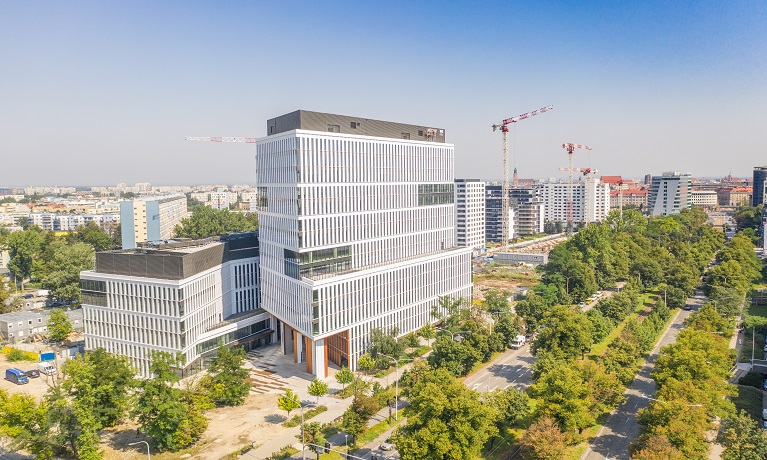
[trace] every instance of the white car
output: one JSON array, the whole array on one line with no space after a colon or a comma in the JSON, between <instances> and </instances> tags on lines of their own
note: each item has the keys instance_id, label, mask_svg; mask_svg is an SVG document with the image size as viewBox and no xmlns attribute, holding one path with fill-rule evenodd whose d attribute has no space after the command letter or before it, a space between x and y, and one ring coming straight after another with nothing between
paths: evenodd
<instances>
[{"instance_id":1,"label":"white car","mask_svg":"<svg viewBox=\"0 0 767 460\"><path fill-rule=\"evenodd\" d=\"M380 445L380 449L383 451L389 451L393 450L394 446L390 443L390 439L388 438Z\"/></svg>"}]
</instances>

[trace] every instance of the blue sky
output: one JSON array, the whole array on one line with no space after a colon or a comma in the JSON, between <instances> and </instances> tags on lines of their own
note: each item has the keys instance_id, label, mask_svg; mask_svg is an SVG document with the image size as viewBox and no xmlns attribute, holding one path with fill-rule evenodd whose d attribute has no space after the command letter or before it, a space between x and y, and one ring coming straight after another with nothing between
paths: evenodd
<instances>
[{"instance_id":1,"label":"blue sky","mask_svg":"<svg viewBox=\"0 0 767 460\"><path fill-rule=\"evenodd\" d=\"M562 141L585 143L595 148L591 153L576 152L575 165L597 167L601 173L638 177L670 170L688 171L698 176L750 175L752 166L767 163L761 135L767 120L767 1L754 1L432 2L4 2L0 9L0 185L152 183L253 183L253 146L184 142L184 136L229 135L264 136L266 119L300 108L446 128L448 142L455 144L458 177L500 178L500 136L489 127L502 119L552 104L556 109L512 127L512 152L522 177L563 176L557 168L567 166Z\"/></svg>"}]
</instances>

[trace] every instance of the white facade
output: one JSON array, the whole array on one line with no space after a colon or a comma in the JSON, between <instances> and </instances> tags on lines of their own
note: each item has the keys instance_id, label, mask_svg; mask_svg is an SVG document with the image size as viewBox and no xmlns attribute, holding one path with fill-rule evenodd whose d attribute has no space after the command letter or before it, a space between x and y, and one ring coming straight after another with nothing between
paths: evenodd
<instances>
[{"instance_id":1,"label":"white facade","mask_svg":"<svg viewBox=\"0 0 767 460\"><path fill-rule=\"evenodd\" d=\"M471 297L470 248L458 248L455 229L456 215L453 186L454 168L454 149L450 144L296 129L257 140L256 172L259 197L262 291L262 306L284 323L283 343L284 353L293 353L296 362L307 362L307 370L322 378L326 377L328 360L356 367L356 359L366 349L370 330L377 327L386 330L396 325L400 334L407 334L434 320L429 313L441 295L466 298Z\"/></svg>"},{"instance_id":2,"label":"white facade","mask_svg":"<svg viewBox=\"0 0 767 460\"><path fill-rule=\"evenodd\" d=\"M485 182L477 180L455 179L455 188L456 218L457 241L458 245L472 248L475 255L481 253L485 248Z\"/></svg>"},{"instance_id":3,"label":"white facade","mask_svg":"<svg viewBox=\"0 0 767 460\"><path fill-rule=\"evenodd\" d=\"M217 348L219 340L229 343L270 329L270 315L259 309L259 286L258 257L248 257L219 264L183 279L176 280L145 276L130 276L92 271L81 272L82 301L84 317L85 348L89 350L100 347L109 352L130 357L140 376L150 378L149 366L152 351L165 351L173 354L180 353L184 355L187 368L193 367L198 370L203 366L201 359L206 353ZM201 249L224 244L214 241ZM251 311L253 315L242 315Z\"/></svg>"},{"instance_id":4,"label":"white facade","mask_svg":"<svg viewBox=\"0 0 767 460\"><path fill-rule=\"evenodd\" d=\"M610 201L610 192L609 185L603 183L597 178L588 178L573 184L572 203L572 214L574 222L599 222L605 219L609 211ZM542 184L545 215L545 220L549 222L568 222L569 183L550 182Z\"/></svg>"},{"instance_id":5,"label":"white facade","mask_svg":"<svg viewBox=\"0 0 767 460\"><path fill-rule=\"evenodd\" d=\"M692 190L691 195L691 199L692 205L707 208L713 208L717 207L718 203L718 193L714 190Z\"/></svg>"},{"instance_id":6,"label":"white facade","mask_svg":"<svg viewBox=\"0 0 767 460\"><path fill-rule=\"evenodd\" d=\"M690 173L669 172L665 172L660 176L653 176L648 201L648 208L653 216L667 216L673 214L677 214L683 209L689 209L692 205L692 181Z\"/></svg>"}]
</instances>

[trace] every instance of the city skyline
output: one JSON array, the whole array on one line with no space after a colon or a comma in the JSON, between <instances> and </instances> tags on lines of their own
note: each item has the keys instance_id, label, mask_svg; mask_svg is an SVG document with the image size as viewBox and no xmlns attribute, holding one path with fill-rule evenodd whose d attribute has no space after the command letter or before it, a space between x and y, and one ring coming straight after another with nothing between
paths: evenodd
<instances>
[{"instance_id":1,"label":"city skyline","mask_svg":"<svg viewBox=\"0 0 767 460\"><path fill-rule=\"evenodd\" d=\"M760 109L766 101L767 33L757 26L767 20L767 5L754 2L715 3L711 2L571 5L567 3L478 5L428 2L373 4L226 4L138 3L129 6L83 2L76 5L8 4L0 50L7 68L0 78L4 103L0 113L1 185L88 185L144 182L170 184L254 183L255 148L249 145L184 142L184 136L266 136L266 119L301 108L445 128L448 143L454 144L458 176L488 179L499 176L501 139L489 126L503 119L552 104L555 110L511 127L510 153L523 178L563 177L558 168L568 165L561 142L581 142L595 147L592 152L576 156L575 166L596 167L601 173L638 177L670 171L690 172L694 177L749 176L758 159Z\"/></svg>"}]
</instances>

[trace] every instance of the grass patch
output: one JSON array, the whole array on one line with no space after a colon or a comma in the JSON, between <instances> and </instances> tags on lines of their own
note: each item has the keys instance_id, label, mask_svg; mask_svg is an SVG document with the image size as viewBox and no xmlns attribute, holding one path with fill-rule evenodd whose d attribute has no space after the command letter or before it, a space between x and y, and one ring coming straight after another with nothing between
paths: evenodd
<instances>
[{"instance_id":1,"label":"grass patch","mask_svg":"<svg viewBox=\"0 0 767 460\"><path fill-rule=\"evenodd\" d=\"M321 413L327 411L327 406L319 406L304 412L303 419L304 421L308 420ZM295 427L300 425L302 420L302 416L300 415L296 415L289 420L282 423L282 426L289 428Z\"/></svg>"},{"instance_id":2,"label":"grass patch","mask_svg":"<svg viewBox=\"0 0 767 460\"><path fill-rule=\"evenodd\" d=\"M292 447L288 445L283 447L279 451L272 453L273 454L264 460L282 460L287 459L300 452L299 450Z\"/></svg>"},{"instance_id":3,"label":"grass patch","mask_svg":"<svg viewBox=\"0 0 767 460\"><path fill-rule=\"evenodd\" d=\"M636 318L644 311L654 305L654 294L645 293L638 297L640 305L610 332L604 340L597 344L593 345L589 354L588 355L589 357L596 358L602 355L613 341L617 338L624 329L629 321Z\"/></svg>"},{"instance_id":4,"label":"grass patch","mask_svg":"<svg viewBox=\"0 0 767 460\"><path fill-rule=\"evenodd\" d=\"M762 410L762 390L749 386L741 385L737 385L738 395L732 399L737 411L744 410L755 419L759 421L761 420Z\"/></svg>"},{"instance_id":5,"label":"grass patch","mask_svg":"<svg viewBox=\"0 0 767 460\"><path fill-rule=\"evenodd\" d=\"M765 336L758 327L752 340L753 328L746 328L744 332L744 337L741 351L740 362L751 362L752 352L755 359L764 359L764 353L763 349L765 342ZM746 310L746 315L767 318L767 305L753 305L749 303Z\"/></svg>"}]
</instances>

